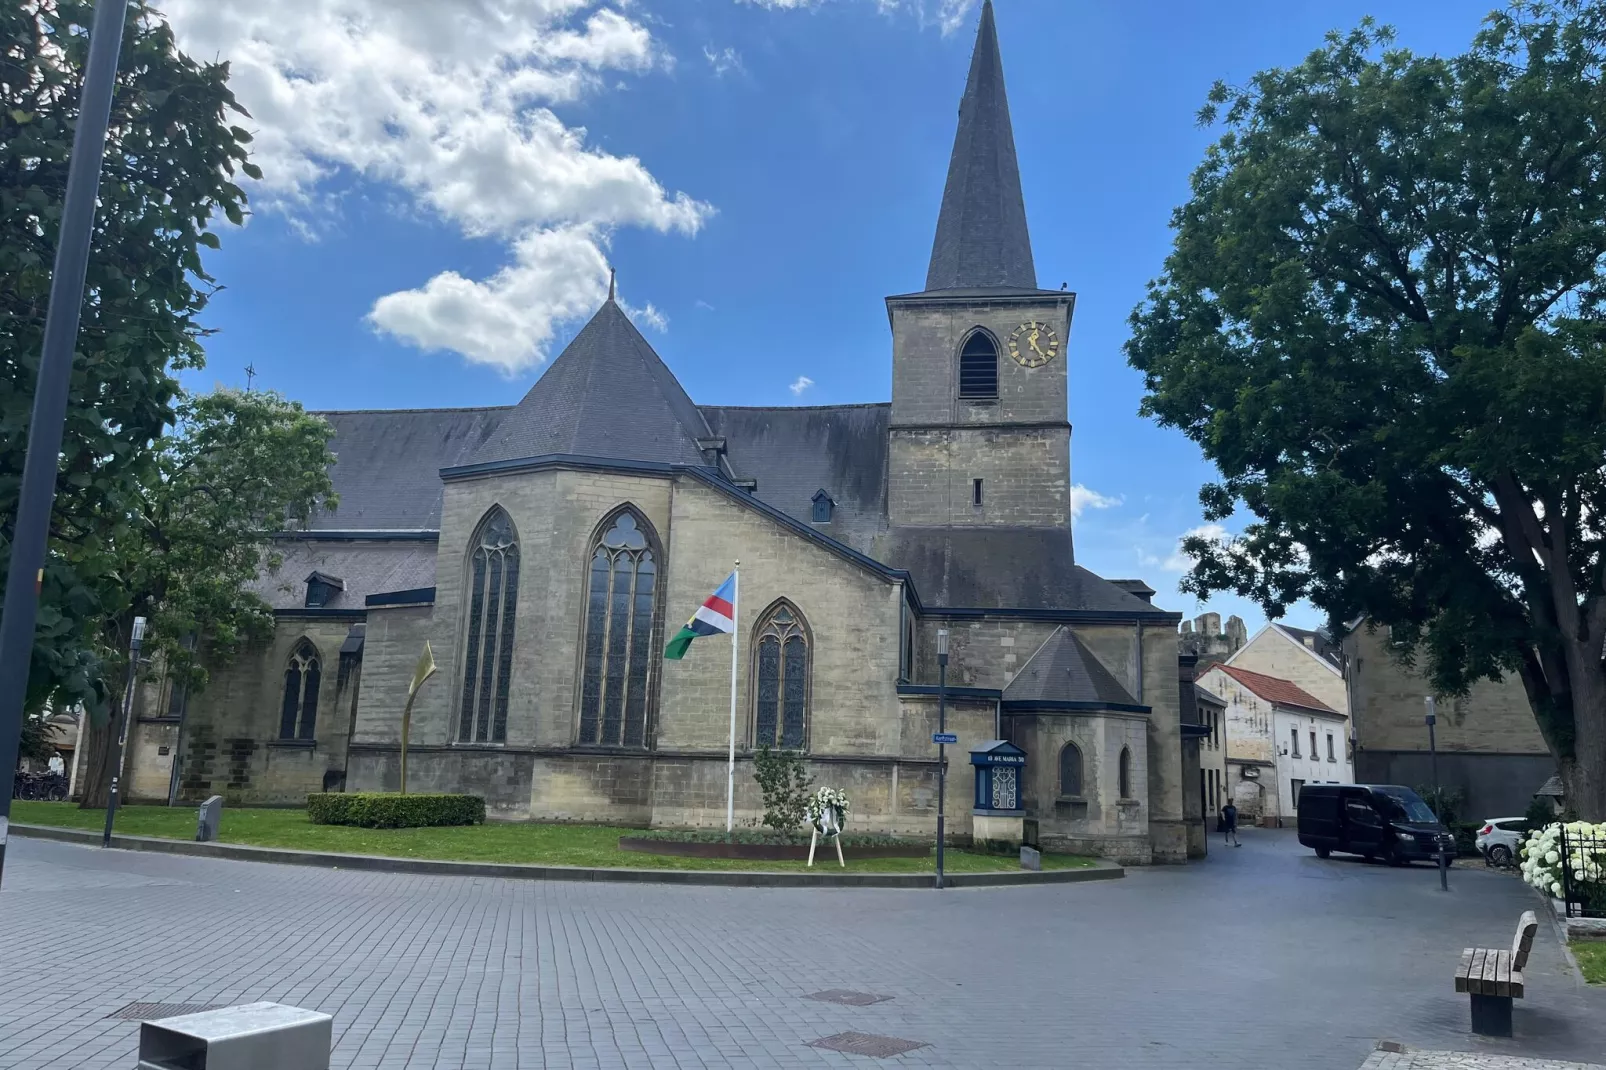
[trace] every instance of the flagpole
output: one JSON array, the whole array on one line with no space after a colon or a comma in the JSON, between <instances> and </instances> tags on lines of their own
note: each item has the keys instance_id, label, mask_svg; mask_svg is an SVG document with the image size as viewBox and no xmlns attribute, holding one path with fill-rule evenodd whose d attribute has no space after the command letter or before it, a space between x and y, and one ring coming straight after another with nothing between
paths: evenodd
<instances>
[{"instance_id":1,"label":"flagpole","mask_svg":"<svg viewBox=\"0 0 1606 1070\"><path fill-rule=\"evenodd\" d=\"M728 744L727 795L727 833L729 838L734 826L734 775L736 719L739 618L739 560L736 560L732 575L732 643L729 734Z\"/></svg>"}]
</instances>

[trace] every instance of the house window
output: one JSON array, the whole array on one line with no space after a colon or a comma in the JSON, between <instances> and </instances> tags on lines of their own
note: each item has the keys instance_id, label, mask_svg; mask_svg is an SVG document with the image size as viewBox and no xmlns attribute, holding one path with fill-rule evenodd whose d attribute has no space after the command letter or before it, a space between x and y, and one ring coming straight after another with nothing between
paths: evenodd
<instances>
[{"instance_id":1,"label":"house window","mask_svg":"<svg viewBox=\"0 0 1606 1070\"><path fill-rule=\"evenodd\" d=\"M973 506L981 506L983 502L982 493L982 488L983 480L980 478L974 478L972 482L972 498Z\"/></svg>"},{"instance_id":2,"label":"house window","mask_svg":"<svg viewBox=\"0 0 1606 1070\"><path fill-rule=\"evenodd\" d=\"M831 521L834 507L834 502L824 489L819 489L812 499L812 513L811 518L813 523L827 523Z\"/></svg>"},{"instance_id":3,"label":"house window","mask_svg":"<svg viewBox=\"0 0 1606 1070\"><path fill-rule=\"evenodd\" d=\"M1083 784L1083 756L1076 744L1068 741L1061 750L1059 761L1059 792L1061 796L1080 796L1084 795Z\"/></svg>"},{"instance_id":4,"label":"house window","mask_svg":"<svg viewBox=\"0 0 1606 1070\"><path fill-rule=\"evenodd\" d=\"M1330 762L1336 762L1334 739L1333 733L1326 733L1327 760Z\"/></svg>"},{"instance_id":5,"label":"house window","mask_svg":"<svg viewBox=\"0 0 1606 1070\"><path fill-rule=\"evenodd\" d=\"M1290 779L1291 804L1293 810L1297 811L1299 804L1299 797L1305 781L1300 779Z\"/></svg>"},{"instance_id":6,"label":"house window","mask_svg":"<svg viewBox=\"0 0 1606 1070\"><path fill-rule=\"evenodd\" d=\"M964 341L960 357L959 398L978 400L996 399L998 392L998 350L991 336L982 330L976 330Z\"/></svg>"},{"instance_id":7,"label":"house window","mask_svg":"<svg viewBox=\"0 0 1606 1070\"><path fill-rule=\"evenodd\" d=\"M320 687L320 661L316 650L308 640L302 638L292 653L286 669L279 738L285 740L299 739L314 740L317 705Z\"/></svg>"},{"instance_id":8,"label":"house window","mask_svg":"<svg viewBox=\"0 0 1606 1070\"><path fill-rule=\"evenodd\" d=\"M1120 799L1132 799L1131 778L1131 755L1129 747L1123 747L1119 757L1118 772L1118 786Z\"/></svg>"},{"instance_id":9,"label":"house window","mask_svg":"<svg viewBox=\"0 0 1606 1070\"><path fill-rule=\"evenodd\" d=\"M769 746L801 751L805 745L810 676L810 644L806 625L799 611L783 599L762 616L755 631L754 676L754 746Z\"/></svg>"},{"instance_id":10,"label":"house window","mask_svg":"<svg viewBox=\"0 0 1606 1070\"><path fill-rule=\"evenodd\" d=\"M465 655L457 738L459 742L505 742L520 564L519 546L510 516L497 506L486 515L470 545Z\"/></svg>"},{"instance_id":11,"label":"house window","mask_svg":"<svg viewBox=\"0 0 1606 1070\"><path fill-rule=\"evenodd\" d=\"M1317 733L1313 728L1309 734L1310 749L1309 752L1310 759L1313 761L1319 760L1319 754L1317 746Z\"/></svg>"},{"instance_id":12,"label":"house window","mask_svg":"<svg viewBox=\"0 0 1606 1070\"><path fill-rule=\"evenodd\" d=\"M591 552L586 609L579 737L580 743L639 748L648 747L657 654L657 539L647 522L628 506L606 523Z\"/></svg>"},{"instance_id":13,"label":"house window","mask_svg":"<svg viewBox=\"0 0 1606 1070\"><path fill-rule=\"evenodd\" d=\"M1301 757L1299 731L1296 726L1291 729L1291 755L1296 758Z\"/></svg>"}]
</instances>

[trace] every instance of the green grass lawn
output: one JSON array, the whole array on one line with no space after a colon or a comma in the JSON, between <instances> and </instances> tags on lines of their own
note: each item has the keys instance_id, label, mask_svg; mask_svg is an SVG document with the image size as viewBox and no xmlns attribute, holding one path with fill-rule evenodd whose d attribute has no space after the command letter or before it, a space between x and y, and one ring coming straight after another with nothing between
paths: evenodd
<instances>
[{"instance_id":1,"label":"green grass lawn","mask_svg":"<svg viewBox=\"0 0 1606 1070\"><path fill-rule=\"evenodd\" d=\"M1606 985L1606 941L1578 941L1571 944L1571 950L1578 963L1585 978L1589 983Z\"/></svg>"},{"instance_id":2,"label":"green grass lawn","mask_svg":"<svg viewBox=\"0 0 1606 1070\"><path fill-rule=\"evenodd\" d=\"M494 822L482 826L385 830L311 824L302 810L224 808L219 840L232 843L303 850L443 860L617 868L786 871L807 869L803 861L756 861L692 858L619 851L618 838L633 831L609 826ZM119 808L116 826L118 834L187 839L194 837L196 817L193 807L130 806ZM20 801L13 801L12 820L17 823L101 830L105 811L80 810L75 804ZM951 849L945 852L945 870L955 873L1019 870L1018 858ZM849 860L849 871L884 873L932 873L935 868L934 856L923 859L902 858ZM1044 853L1044 870L1094 866L1092 858ZM838 870L832 850L829 867L822 868L817 854L815 872Z\"/></svg>"}]
</instances>

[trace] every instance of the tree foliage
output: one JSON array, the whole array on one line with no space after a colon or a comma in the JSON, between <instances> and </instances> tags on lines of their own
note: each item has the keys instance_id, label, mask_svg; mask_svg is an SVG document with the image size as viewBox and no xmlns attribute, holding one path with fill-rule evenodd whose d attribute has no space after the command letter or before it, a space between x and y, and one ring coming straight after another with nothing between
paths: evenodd
<instances>
[{"instance_id":1,"label":"tree foliage","mask_svg":"<svg viewBox=\"0 0 1606 1070\"><path fill-rule=\"evenodd\" d=\"M1198 594L1230 589L1257 599L1271 616L1308 597L1339 626L1364 615L1417 651L1437 690L1460 694L1477 678L1517 673L1577 806L1592 817L1606 816L1606 470L1606 145L1606 4L1549 0L1519 3L1493 14L1462 56L1413 56L1373 23L1330 37L1299 66L1260 72L1246 88L1215 87L1200 120L1225 127L1192 178L1192 198L1174 213L1175 247L1133 318L1128 358L1147 378L1143 411L1195 439L1222 476L1200 493L1207 519L1221 521L1243 508L1251 518L1239 539L1186 545L1199 560L1186 582Z\"/></svg>"},{"instance_id":2,"label":"tree foliage","mask_svg":"<svg viewBox=\"0 0 1606 1070\"><path fill-rule=\"evenodd\" d=\"M335 459L328 447L330 424L274 392L219 390L209 395L184 397L177 406L175 429L156 444L150 469L154 478L136 487L132 502L132 520L114 542L124 599L120 613L108 619L102 636L107 647L116 650L134 616L145 616L149 622L142 652L175 683L194 692L207 684L205 665L224 662L246 643L263 641L271 634L273 622L270 606L252 587L259 576L278 567L271 534L306 523L316 511L337 505L328 472ZM105 743L110 727L97 724L92 732L83 798L86 806L98 805L107 776Z\"/></svg>"},{"instance_id":3,"label":"tree foliage","mask_svg":"<svg viewBox=\"0 0 1606 1070\"><path fill-rule=\"evenodd\" d=\"M142 0L132 0L112 109L72 382L27 701L33 711L52 698L63 704L83 702L101 719L118 673L102 657L102 621L127 619L129 585L124 547L136 542L142 490L160 478L152 444L175 419L176 372L203 364L202 330L197 321L214 287L201 259L201 248L220 244L210 227L219 218L242 223L246 196L232 179L236 171L259 178L247 155L248 132L230 122L241 110L227 87L227 64L200 64L177 52L170 29ZM0 570L9 556L71 145L93 11L88 0L35 0L0 5Z\"/></svg>"}]
</instances>

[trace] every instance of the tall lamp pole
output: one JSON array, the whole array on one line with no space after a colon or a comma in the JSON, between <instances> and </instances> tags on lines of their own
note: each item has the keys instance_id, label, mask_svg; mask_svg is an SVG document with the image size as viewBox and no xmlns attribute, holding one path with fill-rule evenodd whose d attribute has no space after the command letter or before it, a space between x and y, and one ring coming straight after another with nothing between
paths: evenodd
<instances>
[{"instance_id":1,"label":"tall lamp pole","mask_svg":"<svg viewBox=\"0 0 1606 1070\"><path fill-rule=\"evenodd\" d=\"M104 825L102 847L110 847L115 817L119 801L119 792L124 753L138 679L139 658L147 618L136 617L133 623L128 670L122 706L115 729L115 738L113 746L110 785Z\"/></svg>"},{"instance_id":2,"label":"tall lamp pole","mask_svg":"<svg viewBox=\"0 0 1606 1070\"><path fill-rule=\"evenodd\" d=\"M1425 722L1428 730L1430 750L1431 773L1435 803L1440 813L1438 815L1443 820L1443 793L1440 783L1437 762L1435 729L1436 723L1436 698L1430 695L1425 698ZM1441 840L1437 856L1441 880L1441 890L1448 891L1447 881L1449 858L1443 842Z\"/></svg>"},{"instance_id":3,"label":"tall lamp pole","mask_svg":"<svg viewBox=\"0 0 1606 1070\"><path fill-rule=\"evenodd\" d=\"M944 743L939 743L939 784L938 799L935 889L944 889L945 800L946 760ZM937 654L939 670L938 697L939 733L946 732L945 716L946 712L946 674L949 652L948 644L949 636L947 629L939 629L937 633Z\"/></svg>"},{"instance_id":4,"label":"tall lamp pole","mask_svg":"<svg viewBox=\"0 0 1606 1070\"><path fill-rule=\"evenodd\" d=\"M43 343L0 621L0 785L0 879L3 875L9 816L36 622L39 587L42 580L75 343L78 330L96 200L126 12L127 0L99 0L96 8L57 241Z\"/></svg>"}]
</instances>

